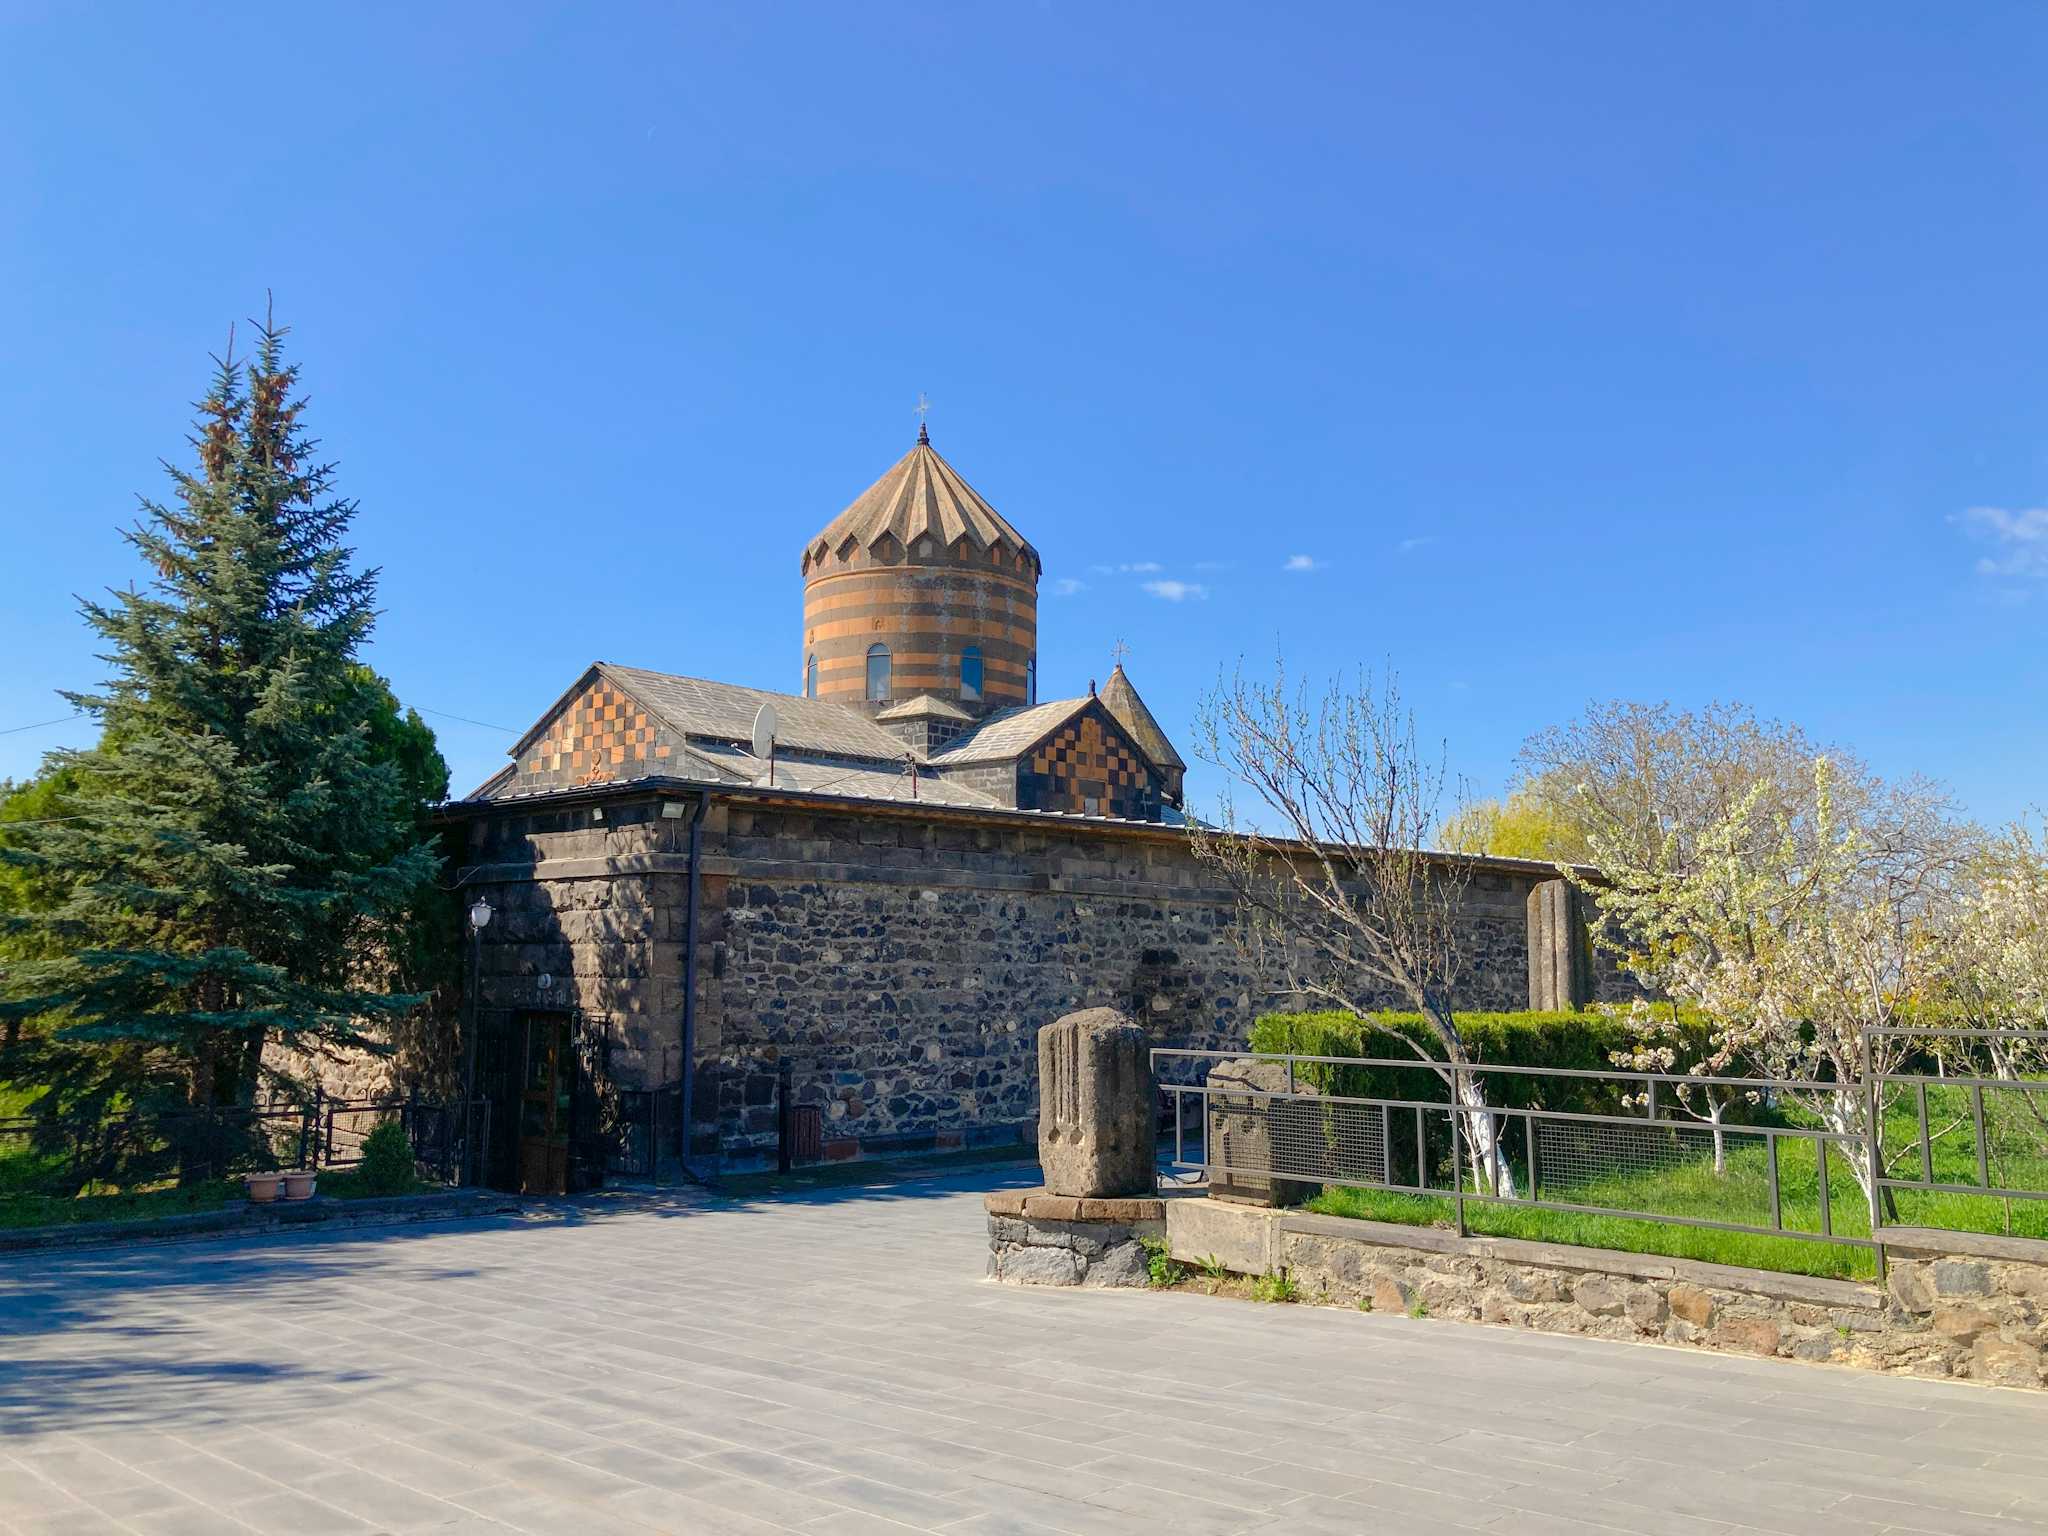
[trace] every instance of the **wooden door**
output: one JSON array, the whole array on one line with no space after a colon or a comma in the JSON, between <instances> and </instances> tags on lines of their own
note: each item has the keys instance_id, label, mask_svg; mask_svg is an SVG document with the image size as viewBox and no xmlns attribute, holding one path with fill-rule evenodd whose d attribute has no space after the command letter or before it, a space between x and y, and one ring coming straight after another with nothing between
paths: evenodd
<instances>
[{"instance_id":1,"label":"wooden door","mask_svg":"<svg viewBox=\"0 0 2048 1536\"><path fill-rule=\"evenodd\" d=\"M560 1195L568 1189L575 1067L568 1016L556 1014L531 1014L526 1016L524 1069L519 1110L519 1188L522 1193Z\"/></svg>"}]
</instances>

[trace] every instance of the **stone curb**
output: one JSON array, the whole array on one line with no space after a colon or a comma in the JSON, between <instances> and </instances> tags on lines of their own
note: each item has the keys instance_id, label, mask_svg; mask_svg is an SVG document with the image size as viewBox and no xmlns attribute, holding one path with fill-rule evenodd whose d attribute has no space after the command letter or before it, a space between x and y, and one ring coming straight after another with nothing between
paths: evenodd
<instances>
[{"instance_id":1,"label":"stone curb","mask_svg":"<svg viewBox=\"0 0 2048 1536\"><path fill-rule=\"evenodd\" d=\"M1165 1201L1159 1198L1137 1197L1122 1198L1053 1196L1040 1189L996 1191L984 1196L985 1210L991 1215L1033 1220L1126 1223L1164 1221Z\"/></svg>"},{"instance_id":2,"label":"stone curb","mask_svg":"<svg viewBox=\"0 0 2048 1536\"><path fill-rule=\"evenodd\" d=\"M1485 1236L1460 1237L1451 1232L1350 1218L1280 1213L1273 1216L1280 1232L1361 1240L1385 1247L1408 1248L1439 1254L1492 1259L1510 1263L1647 1280L1689 1280L1699 1284L1822 1306L1873 1306L1881 1304L1884 1294L1873 1284L1749 1268L1688 1259Z\"/></svg>"},{"instance_id":3,"label":"stone curb","mask_svg":"<svg viewBox=\"0 0 2048 1536\"><path fill-rule=\"evenodd\" d=\"M31 1251L148 1244L219 1235L263 1234L293 1227L316 1225L353 1226L453 1219L525 1209L519 1198L491 1190L467 1190L343 1201L318 1197L302 1202L261 1206L247 1205L140 1220L92 1222L0 1231L0 1256Z\"/></svg>"}]
</instances>

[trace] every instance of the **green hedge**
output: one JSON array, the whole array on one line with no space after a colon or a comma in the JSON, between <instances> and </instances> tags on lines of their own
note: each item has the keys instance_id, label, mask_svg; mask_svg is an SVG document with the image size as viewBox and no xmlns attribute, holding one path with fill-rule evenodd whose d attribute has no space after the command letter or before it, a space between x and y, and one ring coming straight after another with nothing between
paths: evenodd
<instances>
[{"instance_id":1,"label":"green hedge","mask_svg":"<svg viewBox=\"0 0 2048 1536\"><path fill-rule=\"evenodd\" d=\"M1635 1039L1622 1020L1601 1012L1457 1013L1459 1032L1475 1062L1592 1072L1614 1071L1613 1054L1630 1049ZM1413 1056L1417 1046L1431 1059L1442 1059L1442 1049L1429 1025L1419 1013L1381 1012L1368 1021L1351 1014L1332 1011L1267 1014L1255 1021L1249 1047L1259 1053L1402 1059ZM1627 1085L1580 1078L1535 1077L1497 1073L1483 1074L1489 1103L1497 1107L1602 1114L1623 1113ZM1304 1066L1297 1075L1324 1092L1349 1097L1444 1102L1442 1081L1426 1068ZM1708 1043L1703 1027L1689 1044L1702 1051ZM1739 1108L1730 1110L1731 1121L1744 1118Z\"/></svg>"}]
</instances>

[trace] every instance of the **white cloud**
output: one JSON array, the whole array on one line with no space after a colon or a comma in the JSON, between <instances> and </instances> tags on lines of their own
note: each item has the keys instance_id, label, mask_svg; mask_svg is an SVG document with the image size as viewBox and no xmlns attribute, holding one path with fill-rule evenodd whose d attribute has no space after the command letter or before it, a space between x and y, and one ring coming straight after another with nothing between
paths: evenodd
<instances>
[{"instance_id":1,"label":"white cloud","mask_svg":"<svg viewBox=\"0 0 2048 1536\"><path fill-rule=\"evenodd\" d=\"M1054 595L1063 597L1075 595L1086 589L1086 583L1074 578L1059 578L1054 583L1053 587Z\"/></svg>"},{"instance_id":2,"label":"white cloud","mask_svg":"<svg viewBox=\"0 0 2048 1536\"><path fill-rule=\"evenodd\" d=\"M1993 507L1968 508L1961 519L1975 538L1993 546L1995 553L1980 557L1975 568L1982 575L1990 577L2048 580L2048 506L2016 510Z\"/></svg>"},{"instance_id":3,"label":"white cloud","mask_svg":"<svg viewBox=\"0 0 2048 1536\"><path fill-rule=\"evenodd\" d=\"M1155 561L1140 561L1115 564L1097 564L1090 567L1093 572L1100 575L1119 574L1157 574L1164 570L1163 565Z\"/></svg>"},{"instance_id":4,"label":"white cloud","mask_svg":"<svg viewBox=\"0 0 2048 1536\"><path fill-rule=\"evenodd\" d=\"M1281 569L1290 572L1311 572L1321 568L1324 563L1307 554L1290 555Z\"/></svg>"},{"instance_id":5,"label":"white cloud","mask_svg":"<svg viewBox=\"0 0 2048 1536\"><path fill-rule=\"evenodd\" d=\"M1405 554L1437 542L1437 536L1431 535L1405 537L1399 542L1397 548L1399 552Z\"/></svg>"},{"instance_id":6,"label":"white cloud","mask_svg":"<svg viewBox=\"0 0 2048 1536\"><path fill-rule=\"evenodd\" d=\"M1202 572L1214 572L1232 569L1232 563L1228 561L1215 560L1202 560L1194 563L1194 570Z\"/></svg>"},{"instance_id":7,"label":"white cloud","mask_svg":"<svg viewBox=\"0 0 2048 1536\"><path fill-rule=\"evenodd\" d=\"M1189 599L1204 600L1209 596L1207 586L1171 579L1161 579L1146 582L1142 584L1145 591L1164 600L1178 603Z\"/></svg>"}]
</instances>

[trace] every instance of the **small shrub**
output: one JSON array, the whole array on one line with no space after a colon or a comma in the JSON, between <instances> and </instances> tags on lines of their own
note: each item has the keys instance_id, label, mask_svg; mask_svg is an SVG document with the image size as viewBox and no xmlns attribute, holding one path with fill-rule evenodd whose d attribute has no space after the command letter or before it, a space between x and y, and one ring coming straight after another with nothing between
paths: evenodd
<instances>
[{"instance_id":1,"label":"small shrub","mask_svg":"<svg viewBox=\"0 0 2048 1536\"><path fill-rule=\"evenodd\" d=\"M1299 1289L1290 1271L1283 1269L1274 1273L1260 1277L1254 1283L1253 1293L1256 1300L1272 1303L1292 1303L1299 1300Z\"/></svg>"},{"instance_id":2,"label":"small shrub","mask_svg":"<svg viewBox=\"0 0 2048 1536\"><path fill-rule=\"evenodd\" d=\"M362 1158L357 1171L359 1186L365 1193L373 1195L405 1194L418 1186L411 1142L403 1129L395 1120L386 1120L372 1130L362 1143Z\"/></svg>"},{"instance_id":3,"label":"small shrub","mask_svg":"<svg viewBox=\"0 0 2048 1536\"><path fill-rule=\"evenodd\" d=\"M1226 1267L1218 1257L1212 1253L1196 1262L1205 1278L1218 1283L1227 1278L1228 1272Z\"/></svg>"},{"instance_id":4,"label":"small shrub","mask_svg":"<svg viewBox=\"0 0 2048 1536\"><path fill-rule=\"evenodd\" d=\"M1164 1288L1176 1285L1186 1278L1187 1270L1171 1257L1165 1240L1158 1237L1141 1236L1137 1239L1147 1256L1148 1281L1153 1287Z\"/></svg>"},{"instance_id":5,"label":"small shrub","mask_svg":"<svg viewBox=\"0 0 2048 1536\"><path fill-rule=\"evenodd\" d=\"M1428 1308L1426 1302L1419 1297L1415 1297L1407 1308L1407 1316L1414 1320L1428 1317Z\"/></svg>"}]
</instances>

